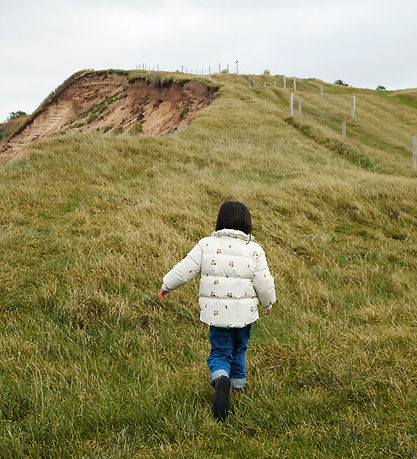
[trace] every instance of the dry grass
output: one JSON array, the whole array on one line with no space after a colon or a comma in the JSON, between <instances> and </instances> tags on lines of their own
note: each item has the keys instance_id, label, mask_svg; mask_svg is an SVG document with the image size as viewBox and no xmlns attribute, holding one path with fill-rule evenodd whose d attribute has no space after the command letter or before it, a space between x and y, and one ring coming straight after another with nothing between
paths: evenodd
<instances>
[{"instance_id":1,"label":"dry grass","mask_svg":"<svg viewBox=\"0 0 417 459\"><path fill-rule=\"evenodd\" d=\"M250 76L256 85L250 89L244 76L212 76L212 83L221 86L220 96L182 131L163 138L73 134L55 138L33 149L28 158L0 166L1 315L0 450L2 456L213 457L416 457L416 349L417 197L416 174L404 152L417 112L414 108L369 90L358 93L358 112L348 146L380 165L371 171L330 147L326 140L337 139L338 118L348 107L352 89L328 86L324 114L318 102L319 81L298 81L309 133L286 122L288 90L263 86L263 81L274 82L274 76ZM205 361L209 348L207 327L198 321L197 281L171 294L163 305L155 299L163 274L201 238L212 231L220 203L229 198L245 201L252 213L255 237L263 244L276 282L279 301L272 315L255 323L248 359L249 392L232 398L232 412L225 424L217 424L210 415L211 392Z\"/></svg>"}]
</instances>

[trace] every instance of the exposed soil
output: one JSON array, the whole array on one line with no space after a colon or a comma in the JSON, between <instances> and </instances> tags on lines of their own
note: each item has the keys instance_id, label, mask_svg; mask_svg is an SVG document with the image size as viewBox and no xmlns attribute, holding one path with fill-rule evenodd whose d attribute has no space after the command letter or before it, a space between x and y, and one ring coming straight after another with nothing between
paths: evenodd
<instances>
[{"instance_id":1,"label":"exposed soil","mask_svg":"<svg viewBox=\"0 0 417 459\"><path fill-rule=\"evenodd\" d=\"M215 90L197 81L171 82L157 85L143 78L129 82L124 74L108 72L103 74L88 74L76 80L65 89L51 102L44 107L23 130L12 135L0 150L0 162L11 160L21 156L27 146L40 141L55 133L77 131L125 132L130 131L137 134L154 135L162 135L172 132L188 121L192 114L208 105L212 100Z\"/></svg>"}]
</instances>

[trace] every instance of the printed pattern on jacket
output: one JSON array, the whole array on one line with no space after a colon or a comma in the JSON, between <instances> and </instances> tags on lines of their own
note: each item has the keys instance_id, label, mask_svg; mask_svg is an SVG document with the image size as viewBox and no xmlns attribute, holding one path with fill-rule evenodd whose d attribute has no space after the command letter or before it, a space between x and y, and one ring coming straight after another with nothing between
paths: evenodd
<instances>
[{"instance_id":1,"label":"printed pattern on jacket","mask_svg":"<svg viewBox=\"0 0 417 459\"><path fill-rule=\"evenodd\" d=\"M201 273L199 297L200 312L200 320L209 325L226 328L241 328L257 320L259 316L257 307L259 303L265 308L270 309L276 300L274 281L269 271L264 251L260 245L249 239L248 235L240 231L228 229L213 232L211 236L201 239L185 258L173 267L171 271L164 276L162 288L166 291L174 290Z\"/></svg>"}]
</instances>

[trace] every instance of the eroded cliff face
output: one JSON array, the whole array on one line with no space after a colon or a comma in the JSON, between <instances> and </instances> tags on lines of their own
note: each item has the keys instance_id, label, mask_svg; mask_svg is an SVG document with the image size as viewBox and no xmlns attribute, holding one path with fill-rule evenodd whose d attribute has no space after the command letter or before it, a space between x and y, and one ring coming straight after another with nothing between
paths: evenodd
<instances>
[{"instance_id":1,"label":"eroded cliff face","mask_svg":"<svg viewBox=\"0 0 417 459\"><path fill-rule=\"evenodd\" d=\"M193 113L207 106L213 98L215 90L198 81L172 81L156 84L144 78L139 78L129 81L125 74L118 72L87 73L78 78L42 108L24 128L18 131L9 138L0 150L0 161L7 161L21 156L26 147L47 138L50 134L75 131L125 132L130 131L138 134L153 135L162 135L172 132L187 121Z\"/></svg>"}]
</instances>

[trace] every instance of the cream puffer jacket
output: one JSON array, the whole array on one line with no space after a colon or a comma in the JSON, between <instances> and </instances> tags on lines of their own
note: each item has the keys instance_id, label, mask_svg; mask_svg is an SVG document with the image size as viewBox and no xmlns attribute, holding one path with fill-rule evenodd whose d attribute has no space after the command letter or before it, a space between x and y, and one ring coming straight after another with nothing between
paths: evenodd
<instances>
[{"instance_id":1,"label":"cream puffer jacket","mask_svg":"<svg viewBox=\"0 0 417 459\"><path fill-rule=\"evenodd\" d=\"M224 229L213 233L210 237L203 238L198 243L171 271L164 276L162 288L166 291L174 290L201 273L199 297L200 312L200 320L206 324L224 328L241 328L257 320L259 316L257 307L259 303L268 310L276 300L274 281L269 271L263 249L246 234L240 230Z\"/></svg>"}]
</instances>

